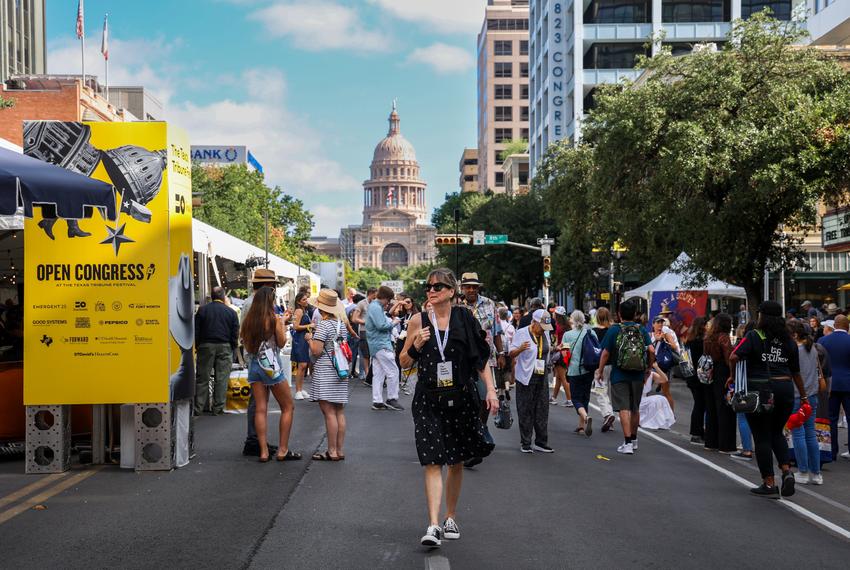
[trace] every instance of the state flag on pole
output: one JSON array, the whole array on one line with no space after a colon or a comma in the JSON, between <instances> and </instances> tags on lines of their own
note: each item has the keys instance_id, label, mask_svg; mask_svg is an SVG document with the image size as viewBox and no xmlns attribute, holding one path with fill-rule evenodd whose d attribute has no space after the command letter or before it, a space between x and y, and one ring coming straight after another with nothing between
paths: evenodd
<instances>
[{"instance_id":1,"label":"state flag on pole","mask_svg":"<svg viewBox=\"0 0 850 570\"><path fill-rule=\"evenodd\" d=\"M394 194L394 187L389 187L387 197L387 206L392 206L393 202Z\"/></svg>"},{"instance_id":2,"label":"state flag on pole","mask_svg":"<svg viewBox=\"0 0 850 570\"><path fill-rule=\"evenodd\" d=\"M105 60L108 60L109 57L108 52L108 15L105 15L104 20L102 36L102 41L101 52L103 55Z\"/></svg>"},{"instance_id":3,"label":"state flag on pole","mask_svg":"<svg viewBox=\"0 0 850 570\"><path fill-rule=\"evenodd\" d=\"M82 39L84 36L84 9L83 0L78 0L78 8L76 24L76 35L78 39Z\"/></svg>"}]
</instances>

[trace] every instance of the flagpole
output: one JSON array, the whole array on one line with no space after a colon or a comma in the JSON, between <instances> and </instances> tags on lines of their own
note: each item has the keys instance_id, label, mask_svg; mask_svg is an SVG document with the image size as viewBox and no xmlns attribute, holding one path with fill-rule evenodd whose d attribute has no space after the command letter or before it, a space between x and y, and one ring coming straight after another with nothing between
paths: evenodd
<instances>
[{"instance_id":1,"label":"flagpole","mask_svg":"<svg viewBox=\"0 0 850 570\"><path fill-rule=\"evenodd\" d=\"M82 72L82 76L83 86L85 89L86 82L85 59L85 38L84 34L81 38L81 50Z\"/></svg>"},{"instance_id":2,"label":"flagpole","mask_svg":"<svg viewBox=\"0 0 850 570\"><path fill-rule=\"evenodd\" d=\"M109 99L109 80L108 69L109 65L108 63L109 59L108 54L108 12L104 18L104 25L102 35L102 45L101 50L105 60L105 97L108 103Z\"/></svg>"}]
</instances>

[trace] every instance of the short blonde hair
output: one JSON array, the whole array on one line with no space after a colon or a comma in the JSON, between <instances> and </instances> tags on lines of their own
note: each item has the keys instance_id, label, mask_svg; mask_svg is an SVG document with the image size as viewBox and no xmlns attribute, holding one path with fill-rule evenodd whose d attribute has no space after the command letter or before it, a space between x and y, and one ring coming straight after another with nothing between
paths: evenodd
<instances>
[{"instance_id":1,"label":"short blonde hair","mask_svg":"<svg viewBox=\"0 0 850 570\"><path fill-rule=\"evenodd\" d=\"M570 315L570 319L575 327L580 328L585 325L585 317L584 313L580 310L574 310Z\"/></svg>"}]
</instances>

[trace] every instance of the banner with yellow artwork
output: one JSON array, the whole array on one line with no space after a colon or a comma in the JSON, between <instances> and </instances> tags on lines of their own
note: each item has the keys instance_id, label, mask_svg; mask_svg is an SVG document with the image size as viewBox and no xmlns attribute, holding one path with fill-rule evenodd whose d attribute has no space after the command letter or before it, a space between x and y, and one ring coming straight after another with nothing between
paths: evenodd
<instances>
[{"instance_id":1,"label":"banner with yellow artwork","mask_svg":"<svg viewBox=\"0 0 850 570\"><path fill-rule=\"evenodd\" d=\"M102 190L46 192L25 205L25 232L24 306L25 310L24 397L26 405L96 403L150 403L189 398L192 394L193 290L191 227L191 188L189 148L185 135L162 122L115 123L35 121L24 124L25 154L105 182Z\"/></svg>"}]
</instances>

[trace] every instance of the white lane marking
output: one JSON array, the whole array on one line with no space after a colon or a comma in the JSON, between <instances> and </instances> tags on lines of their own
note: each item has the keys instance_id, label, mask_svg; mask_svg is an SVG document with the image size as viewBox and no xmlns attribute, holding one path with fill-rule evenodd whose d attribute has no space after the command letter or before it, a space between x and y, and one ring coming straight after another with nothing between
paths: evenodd
<instances>
[{"instance_id":1,"label":"white lane marking","mask_svg":"<svg viewBox=\"0 0 850 570\"><path fill-rule=\"evenodd\" d=\"M748 488L753 487L753 483L726 469L700 456L642 428L638 428L642 434L675 450L707 466L730 479ZM785 498L774 502L797 513L813 522L826 528L845 539L850 540L850 531ZM601 413L600 409L594 404L590 404L592 408Z\"/></svg>"},{"instance_id":2,"label":"white lane marking","mask_svg":"<svg viewBox=\"0 0 850 570\"><path fill-rule=\"evenodd\" d=\"M426 570L450 570L450 564L449 560L445 556L439 555L431 555L426 558L425 566Z\"/></svg>"}]
</instances>

